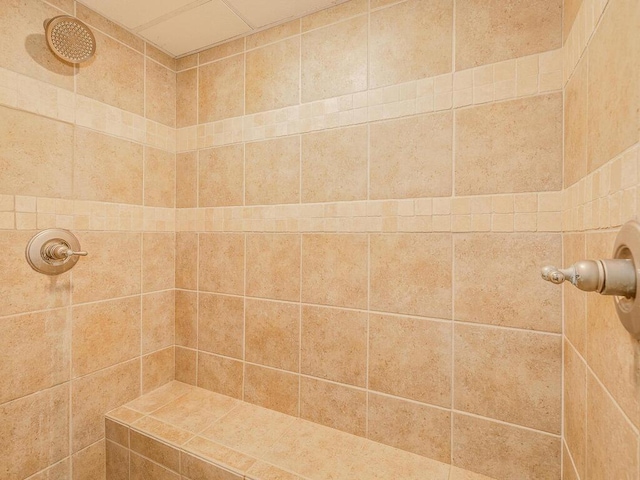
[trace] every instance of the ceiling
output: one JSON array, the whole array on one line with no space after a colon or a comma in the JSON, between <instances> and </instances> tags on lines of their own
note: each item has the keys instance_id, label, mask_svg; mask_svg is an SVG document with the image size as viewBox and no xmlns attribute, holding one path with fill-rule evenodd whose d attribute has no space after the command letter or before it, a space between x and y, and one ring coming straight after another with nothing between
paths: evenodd
<instances>
[{"instance_id":1,"label":"ceiling","mask_svg":"<svg viewBox=\"0 0 640 480\"><path fill-rule=\"evenodd\" d=\"M341 3L346 0L80 0L83 4L115 22L136 33L176 57L190 53L235 37L242 36L291 19Z\"/></svg>"}]
</instances>

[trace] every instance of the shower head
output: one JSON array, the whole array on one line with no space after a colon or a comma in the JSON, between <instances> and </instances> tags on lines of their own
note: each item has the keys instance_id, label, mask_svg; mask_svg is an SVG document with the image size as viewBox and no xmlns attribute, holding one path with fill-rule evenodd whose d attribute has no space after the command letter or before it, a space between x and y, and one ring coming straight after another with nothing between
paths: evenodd
<instances>
[{"instance_id":1,"label":"shower head","mask_svg":"<svg viewBox=\"0 0 640 480\"><path fill-rule=\"evenodd\" d=\"M92 32L89 27L79 20L71 16L65 15L60 15L44 21L45 33L48 46L56 56L65 61L72 63L82 63L92 58L95 53L96 47L96 41Z\"/></svg>"}]
</instances>

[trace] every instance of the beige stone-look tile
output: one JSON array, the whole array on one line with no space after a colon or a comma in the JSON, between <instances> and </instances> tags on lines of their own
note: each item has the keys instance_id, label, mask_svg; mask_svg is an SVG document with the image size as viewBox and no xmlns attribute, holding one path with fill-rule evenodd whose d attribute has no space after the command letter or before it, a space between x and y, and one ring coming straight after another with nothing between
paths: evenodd
<instances>
[{"instance_id":1,"label":"beige stone-look tile","mask_svg":"<svg viewBox=\"0 0 640 480\"><path fill-rule=\"evenodd\" d=\"M213 47L198 53L198 63L200 65L241 53L244 51L245 39L243 38L239 38Z\"/></svg>"},{"instance_id":2,"label":"beige stone-look tile","mask_svg":"<svg viewBox=\"0 0 640 480\"><path fill-rule=\"evenodd\" d=\"M586 357L588 364L626 414L636 426L640 427L640 398L638 394L640 386L640 379L637 373L637 359L640 354L640 344L630 336L621 323L616 313L614 303L611 299L600 295L587 295L587 330ZM611 258L611 250L615 240L615 232L588 234L586 238L587 258Z\"/></svg>"},{"instance_id":3,"label":"beige stone-look tile","mask_svg":"<svg viewBox=\"0 0 640 480\"><path fill-rule=\"evenodd\" d=\"M588 58L584 56L566 86L564 98L564 188L572 185L585 176L587 172L587 133L588 118L587 111L588 79Z\"/></svg>"},{"instance_id":4,"label":"beige stone-look tile","mask_svg":"<svg viewBox=\"0 0 640 480\"><path fill-rule=\"evenodd\" d=\"M193 208L198 206L198 160L196 152L187 152L185 153L180 153L176 155L176 208Z\"/></svg>"},{"instance_id":5,"label":"beige stone-look tile","mask_svg":"<svg viewBox=\"0 0 640 480\"><path fill-rule=\"evenodd\" d=\"M302 236L302 301L308 303L359 308L366 308L367 304L368 248L368 240L366 235L356 234L310 234Z\"/></svg>"},{"instance_id":6,"label":"beige stone-look tile","mask_svg":"<svg viewBox=\"0 0 640 480\"><path fill-rule=\"evenodd\" d=\"M70 278L69 273L55 277L51 277L39 274L32 270L24 258L24 250L31 237L38 232L32 231L0 231L0 247L4 253L3 268L7 272L11 272L11 281L0 281L0 297L2 301L0 305L0 315L4 316L24 312L62 307L69 304Z\"/></svg>"},{"instance_id":7,"label":"beige stone-look tile","mask_svg":"<svg viewBox=\"0 0 640 480\"><path fill-rule=\"evenodd\" d=\"M451 300L452 278L452 247L451 234L376 234L371 236L370 309L381 311L409 314L439 318L451 318L452 309Z\"/></svg>"},{"instance_id":8,"label":"beige stone-look tile","mask_svg":"<svg viewBox=\"0 0 640 480\"><path fill-rule=\"evenodd\" d=\"M540 268L545 265L559 265L562 261L562 239L560 234L484 234L466 234L455 237L455 310L456 320L538 330L558 333L562 331L562 292L557 286L540 280Z\"/></svg>"},{"instance_id":9,"label":"beige stone-look tile","mask_svg":"<svg viewBox=\"0 0 640 480\"><path fill-rule=\"evenodd\" d=\"M522 0L506 5L500 0L461 0L456 3L455 25L456 65L457 70L478 66L556 49L562 47L562 0L538 0L528 1Z\"/></svg>"},{"instance_id":10,"label":"beige stone-look tile","mask_svg":"<svg viewBox=\"0 0 640 480\"><path fill-rule=\"evenodd\" d=\"M196 125L198 122L198 116L197 112L198 104L198 90L197 86L198 76L198 69L193 68L191 69L179 72L176 76L176 124L177 128L181 128Z\"/></svg>"},{"instance_id":11,"label":"beige stone-look tile","mask_svg":"<svg viewBox=\"0 0 640 480\"><path fill-rule=\"evenodd\" d=\"M563 407L564 415L564 441L570 450L574 464L581 478L586 478L585 462L586 458L586 433L587 371L586 366L570 343L565 340L564 345L564 359L563 363L564 385ZM571 460L565 459L565 463Z\"/></svg>"},{"instance_id":12,"label":"beige stone-look tile","mask_svg":"<svg viewBox=\"0 0 640 480\"><path fill-rule=\"evenodd\" d=\"M146 58L145 65L145 114L146 118L160 123L167 126L174 128L176 127L176 102L177 98L176 87L176 73L168 68Z\"/></svg>"},{"instance_id":13,"label":"beige stone-look tile","mask_svg":"<svg viewBox=\"0 0 640 480\"><path fill-rule=\"evenodd\" d=\"M451 368L452 364L451 337L451 324L447 322L435 322L427 320L377 315L370 315L369 324L369 380L368 384L370 389L423 402L446 407L451 406Z\"/></svg>"},{"instance_id":14,"label":"beige stone-look tile","mask_svg":"<svg viewBox=\"0 0 640 480\"><path fill-rule=\"evenodd\" d=\"M74 146L74 199L133 204L141 205L143 200L143 151L142 146L119 138L109 136L82 128L76 128Z\"/></svg>"},{"instance_id":15,"label":"beige stone-look tile","mask_svg":"<svg viewBox=\"0 0 640 480\"><path fill-rule=\"evenodd\" d=\"M300 306L295 304L247 299L246 303L244 340L245 344L245 359L250 362L296 372L299 370Z\"/></svg>"},{"instance_id":16,"label":"beige stone-look tile","mask_svg":"<svg viewBox=\"0 0 640 480\"><path fill-rule=\"evenodd\" d=\"M443 0L426 2L419 0L411 0L371 13L370 23L370 88L374 88L416 80L427 77L431 77L450 72L452 68L452 49L453 5L451 1Z\"/></svg>"},{"instance_id":17,"label":"beige stone-look tile","mask_svg":"<svg viewBox=\"0 0 640 480\"><path fill-rule=\"evenodd\" d=\"M580 480L572 462L566 447L566 444L563 444L563 459L562 480Z\"/></svg>"},{"instance_id":18,"label":"beige stone-look tile","mask_svg":"<svg viewBox=\"0 0 640 480\"><path fill-rule=\"evenodd\" d=\"M176 171L177 167L175 154L166 151L148 147L145 147L144 158L144 204L148 206L163 207L175 207L176 189Z\"/></svg>"},{"instance_id":19,"label":"beige stone-look tile","mask_svg":"<svg viewBox=\"0 0 640 480\"><path fill-rule=\"evenodd\" d=\"M136 359L95 373L72 381L71 405L72 409L71 429L73 433L72 442L72 451L77 451L95 442L104 436L104 415L110 410L139 396L140 392L140 361ZM100 391L100 395L95 394Z\"/></svg>"},{"instance_id":20,"label":"beige stone-look tile","mask_svg":"<svg viewBox=\"0 0 640 480\"><path fill-rule=\"evenodd\" d=\"M181 471L183 475L183 478L197 479L236 480L243 480L243 477L222 468L215 464L206 462L194 456L185 453L181 453Z\"/></svg>"},{"instance_id":21,"label":"beige stone-look tile","mask_svg":"<svg viewBox=\"0 0 640 480\"><path fill-rule=\"evenodd\" d=\"M582 6L583 0L563 0L563 43L567 39L581 6Z\"/></svg>"},{"instance_id":22,"label":"beige stone-look tile","mask_svg":"<svg viewBox=\"0 0 640 480\"><path fill-rule=\"evenodd\" d=\"M294 374L278 370L269 369L249 364L245 364L244 375L244 401L290 415L297 415L299 404L299 376Z\"/></svg>"},{"instance_id":23,"label":"beige stone-look tile","mask_svg":"<svg viewBox=\"0 0 640 480\"><path fill-rule=\"evenodd\" d=\"M142 375L142 392L147 393L170 382L175 379L175 350L173 345L169 347L142 357L141 361Z\"/></svg>"},{"instance_id":24,"label":"beige stone-look tile","mask_svg":"<svg viewBox=\"0 0 640 480\"><path fill-rule=\"evenodd\" d=\"M300 38L294 37L246 53L246 88L245 97L247 114L276 109L298 104L300 99Z\"/></svg>"},{"instance_id":25,"label":"beige stone-look tile","mask_svg":"<svg viewBox=\"0 0 640 480\"><path fill-rule=\"evenodd\" d=\"M175 325L175 304L176 306L175 293L172 289L168 291L148 294L142 296L142 355L171 346L175 343L175 337L174 333Z\"/></svg>"},{"instance_id":26,"label":"beige stone-look tile","mask_svg":"<svg viewBox=\"0 0 640 480\"><path fill-rule=\"evenodd\" d=\"M255 463L255 459L239 452L228 448L203 437L197 436L184 446L184 450L195 454L202 458L234 471L240 472L244 472ZM187 455L182 454L182 461L190 462Z\"/></svg>"},{"instance_id":27,"label":"beige stone-look tile","mask_svg":"<svg viewBox=\"0 0 640 480\"><path fill-rule=\"evenodd\" d=\"M144 52L144 41L139 37L90 9L81 4L75 4L75 11L77 18L125 44L140 52ZM73 7L69 13L73 15Z\"/></svg>"},{"instance_id":28,"label":"beige stone-look tile","mask_svg":"<svg viewBox=\"0 0 640 480\"><path fill-rule=\"evenodd\" d=\"M366 16L360 16L349 20L309 32L302 35L302 64L301 68L302 90L302 102L308 102L338 96L365 90L368 84L367 80L368 60L368 20ZM350 45L347 50L344 45Z\"/></svg>"},{"instance_id":29,"label":"beige stone-look tile","mask_svg":"<svg viewBox=\"0 0 640 480\"><path fill-rule=\"evenodd\" d=\"M142 272L143 278L143 293L174 288L175 282L175 234L171 233L143 233L143 268Z\"/></svg>"},{"instance_id":30,"label":"beige stone-look tile","mask_svg":"<svg viewBox=\"0 0 640 480\"><path fill-rule=\"evenodd\" d=\"M237 55L199 68L198 89L198 123L205 123L243 115L244 111L244 55Z\"/></svg>"},{"instance_id":31,"label":"beige stone-look tile","mask_svg":"<svg viewBox=\"0 0 640 480\"><path fill-rule=\"evenodd\" d=\"M129 408L125 406L121 406L108 412L105 416L106 418L113 419L124 424L130 424L143 417L143 414Z\"/></svg>"},{"instance_id":32,"label":"beige stone-look tile","mask_svg":"<svg viewBox=\"0 0 640 480\"><path fill-rule=\"evenodd\" d=\"M110 441L106 441L105 450L105 464L106 475L109 480L129 480L129 457L130 453L128 449L114 443Z\"/></svg>"},{"instance_id":33,"label":"beige stone-look tile","mask_svg":"<svg viewBox=\"0 0 640 480\"><path fill-rule=\"evenodd\" d=\"M150 43L146 42L145 45L145 53L148 58L152 59L168 68L170 70L174 72L176 71L176 59L172 56L157 48Z\"/></svg>"},{"instance_id":34,"label":"beige stone-look tile","mask_svg":"<svg viewBox=\"0 0 640 480\"><path fill-rule=\"evenodd\" d=\"M68 380L71 360L71 332L68 309L60 309L42 313L33 313L1 320L0 327L3 333L0 337L0 376L4 386L0 391L0 403L2 403L40 391Z\"/></svg>"},{"instance_id":35,"label":"beige stone-look tile","mask_svg":"<svg viewBox=\"0 0 640 480\"><path fill-rule=\"evenodd\" d=\"M0 449L3 453L0 457L0 471L5 479L23 479L61 460L69 455L69 385L65 384L0 405ZM33 431L36 425L38 431Z\"/></svg>"},{"instance_id":36,"label":"beige stone-look tile","mask_svg":"<svg viewBox=\"0 0 640 480\"><path fill-rule=\"evenodd\" d=\"M307 203L337 201L367 200L368 183L367 179L368 157L368 127L364 125L349 128L329 130L308 134L302 136L302 202Z\"/></svg>"},{"instance_id":37,"label":"beige stone-look tile","mask_svg":"<svg viewBox=\"0 0 640 480\"><path fill-rule=\"evenodd\" d=\"M74 70L73 66L61 61L54 56L47 46L44 36L43 21L61 13L43 2L33 2L29 0L9 0L4 2L0 18L0 31L14 33L3 35L0 41L0 67L8 69L68 90L74 90Z\"/></svg>"},{"instance_id":38,"label":"beige stone-look tile","mask_svg":"<svg viewBox=\"0 0 640 480\"><path fill-rule=\"evenodd\" d=\"M158 409L164 405L194 390L194 387L177 382L172 382L140 397L128 403L125 407L131 410L143 413L148 414ZM124 421L128 423L132 423L139 419L134 417L128 419L128 414ZM110 412L109 415L112 416L114 412Z\"/></svg>"},{"instance_id":39,"label":"beige stone-look tile","mask_svg":"<svg viewBox=\"0 0 640 480\"><path fill-rule=\"evenodd\" d=\"M250 296L282 300L296 301L300 299L300 285L301 239L300 235L278 234L249 234L247 237L246 294Z\"/></svg>"},{"instance_id":40,"label":"beige stone-look tile","mask_svg":"<svg viewBox=\"0 0 640 480\"><path fill-rule=\"evenodd\" d=\"M144 56L100 32L93 30L96 40L96 53L92 59L80 65L76 80L76 93L139 115L144 115Z\"/></svg>"},{"instance_id":41,"label":"beige stone-look tile","mask_svg":"<svg viewBox=\"0 0 640 480\"><path fill-rule=\"evenodd\" d=\"M71 461L70 456L62 461L30 477L29 476L29 480L51 480L66 479L70 478L71 474ZM120 479L114 478L114 480L118 480Z\"/></svg>"},{"instance_id":42,"label":"beige stone-look tile","mask_svg":"<svg viewBox=\"0 0 640 480\"><path fill-rule=\"evenodd\" d=\"M291 136L282 138L246 144L245 159L245 204L252 205L298 203L300 199L300 136Z\"/></svg>"},{"instance_id":43,"label":"beige stone-look tile","mask_svg":"<svg viewBox=\"0 0 640 480\"><path fill-rule=\"evenodd\" d=\"M587 336L586 319L587 293L580 290L569 284L563 285L564 329L564 334L576 349L584 357L586 357L586 340ZM575 263L586 258L586 250L585 235L581 233L574 233L572 234L564 234L563 239L563 261L565 266L573 265Z\"/></svg>"},{"instance_id":44,"label":"beige stone-look tile","mask_svg":"<svg viewBox=\"0 0 640 480\"><path fill-rule=\"evenodd\" d=\"M640 21L640 6L636 0L620 0L611 3L605 12L588 48L588 148L588 172L593 171L638 141L640 137L640 112L638 108L640 101L640 43L637 38L637 32Z\"/></svg>"},{"instance_id":45,"label":"beige stone-look tile","mask_svg":"<svg viewBox=\"0 0 640 480\"><path fill-rule=\"evenodd\" d=\"M301 372L305 374L362 387L366 387L367 355L367 313L310 306L303 306L302 316L301 353Z\"/></svg>"},{"instance_id":46,"label":"beige stone-look tile","mask_svg":"<svg viewBox=\"0 0 640 480\"><path fill-rule=\"evenodd\" d=\"M624 417L614 402L590 372L587 381L587 395L586 466L588 479L607 478L637 478L638 470L638 436L631 425Z\"/></svg>"},{"instance_id":47,"label":"beige stone-look tile","mask_svg":"<svg viewBox=\"0 0 640 480\"><path fill-rule=\"evenodd\" d=\"M134 453L130 453L130 480L180 480L180 475L149 460Z\"/></svg>"},{"instance_id":48,"label":"beige stone-look tile","mask_svg":"<svg viewBox=\"0 0 640 480\"><path fill-rule=\"evenodd\" d=\"M302 32L315 29L353 17L367 12L367 0L351 0L330 8L325 9L315 13L302 17Z\"/></svg>"},{"instance_id":49,"label":"beige stone-look tile","mask_svg":"<svg viewBox=\"0 0 640 480\"><path fill-rule=\"evenodd\" d=\"M440 113L390 121L371 125L370 156L370 199L390 199L441 196L449 196L452 192L452 155L453 115L449 112Z\"/></svg>"},{"instance_id":50,"label":"beige stone-look tile","mask_svg":"<svg viewBox=\"0 0 640 480\"><path fill-rule=\"evenodd\" d=\"M83 376L96 371L140 356L140 341L141 337L140 324L140 297L130 297L110 301L74 306L72 310L72 369L73 377Z\"/></svg>"},{"instance_id":51,"label":"beige stone-look tile","mask_svg":"<svg viewBox=\"0 0 640 480\"><path fill-rule=\"evenodd\" d=\"M219 293L244 294L244 264L245 238L243 234L201 234L199 250L200 254L199 275L199 290Z\"/></svg>"},{"instance_id":52,"label":"beige stone-look tile","mask_svg":"<svg viewBox=\"0 0 640 480\"><path fill-rule=\"evenodd\" d=\"M307 420L356 435L365 436L367 419L367 399L365 391L337 384L306 377L300 377L300 417Z\"/></svg>"},{"instance_id":53,"label":"beige stone-look tile","mask_svg":"<svg viewBox=\"0 0 640 480\"><path fill-rule=\"evenodd\" d=\"M68 198L72 195L73 143L73 126L68 124L0 106L0 193Z\"/></svg>"},{"instance_id":54,"label":"beige stone-look tile","mask_svg":"<svg viewBox=\"0 0 640 480\"><path fill-rule=\"evenodd\" d=\"M106 448L105 440L101 440L82 450L76 453L72 457L72 469L73 473L72 480L82 480L86 479L99 480L106 480L105 458Z\"/></svg>"},{"instance_id":55,"label":"beige stone-look tile","mask_svg":"<svg viewBox=\"0 0 640 480\"><path fill-rule=\"evenodd\" d=\"M278 440L293 421L294 417L246 403L242 403L202 432L201 436L251 456L258 457L278 441Z\"/></svg>"},{"instance_id":56,"label":"beige stone-look tile","mask_svg":"<svg viewBox=\"0 0 640 480\"><path fill-rule=\"evenodd\" d=\"M194 67L198 66L198 52L193 54L187 55L176 59L176 70L179 71L185 70Z\"/></svg>"},{"instance_id":57,"label":"beige stone-look tile","mask_svg":"<svg viewBox=\"0 0 640 480\"><path fill-rule=\"evenodd\" d=\"M246 473L246 478L252 480L303 480L302 478L294 474L287 472L276 467L259 461L257 461Z\"/></svg>"},{"instance_id":58,"label":"beige stone-look tile","mask_svg":"<svg viewBox=\"0 0 640 480\"><path fill-rule=\"evenodd\" d=\"M453 441L452 464L456 466L499 479L552 480L560 477L560 438L550 435L495 422L486 419L453 413Z\"/></svg>"},{"instance_id":59,"label":"beige stone-look tile","mask_svg":"<svg viewBox=\"0 0 640 480\"><path fill-rule=\"evenodd\" d=\"M197 290L198 276L198 264L199 242L198 235L194 233L182 232L176 232L175 266L176 264L175 283L176 288L180 288L193 290Z\"/></svg>"},{"instance_id":60,"label":"beige stone-look tile","mask_svg":"<svg viewBox=\"0 0 640 480\"><path fill-rule=\"evenodd\" d=\"M200 207L214 207L238 205L243 205L244 199L244 147L240 145L232 145L200 151L198 163L198 191Z\"/></svg>"},{"instance_id":61,"label":"beige stone-look tile","mask_svg":"<svg viewBox=\"0 0 640 480\"><path fill-rule=\"evenodd\" d=\"M173 447L158 441L148 436L132 430L130 434L131 446L132 451L149 459L173 471L180 471L180 451Z\"/></svg>"},{"instance_id":62,"label":"beige stone-look tile","mask_svg":"<svg viewBox=\"0 0 640 480\"><path fill-rule=\"evenodd\" d=\"M175 376L176 380L192 385L197 385L197 351L175 346Z\"/></svg>"},{"instance_id":63,"label":"beige stone-look tile","mask_svg":"<svg viewBox=\"0 0 640 480\"><path fill-rule=\"evenodd\" d=\"M449 480L495 480L490 477L467 470L452 466L451 469Z\"/></svg>"},{"instance_id":64,"label":"beige stone-look tile","mask_svg":"<svg viewBox=\"0 0 640 480\"><path fill-rule=\"evenodd\" d=\"M280 40L300 34L301 26L300 28L301 21L300 19L296 19L289 22L275 26L266 30L250 35L246 37L246 49L248 50L263 46L264 45L276 42Z\"/></svg>"},{"instance_id":65,"label":"beige stone-look tile","mask_svg":"<svg viewBox=\"0 0 640 480\"><path fill-rule=\"evenodd\" d=\"M243 382L243 362L235 360L199 352L197 360L197 373L198 371L197 385L202 388L236 398L242 398Z\"/></svg>"},{"instance_id":66,"label":"beige stone-look tile","mask_svg":"<svg viewBox=\"0 0 640 480\"><path fill-rule=\"evenodd\" d=\"M560 337L539 333L460 324L454 327L454 408L463 411L560 435L561 428L562 372L562 341Z\"/></svg>"},{"instance_id":67,"label":"beige stone-look tile","mask_svg":"<svg viewBox=\"0 0 640 480\"><path fill-rule=\"evenodd\" d=\"M188 431L159 420L151 416L147 416L140 419L132 425L132 434L136 430L144 434L161 440L167 442L172 445L182 445L194 437L194 433Z\"/></svg>"},{"instance_id":68,"label":"beige stone-look tile","mask_svg":"<svg viewBox=\"0 0 640 480\"><path fill-rule=\"evenodd\" d=\"M473 107L456 111L456 147L455 190L457 195L468 195L561 190L562 183L562 94L556 93Z\"/></svg>"},{"instance_id":69,"label":"beige stone-look tile","mask_svg":"<svg viewBox=\"0 0 640 480\"><path fill-rule=\"evenodd\" d=\"M243 359L244 311L244 298L201 293L199 297L198 318L198 348L205 351L239 359Z\"/></svg>"},{"instance_id":70,"label":"beige stone-look tile","mask_svg":"<svg viewBox=\"0 0 640 480\"><path fill-rule=\"evenodd\" d=\"M376 394L369 394L368 403L368 438L389 445L423 456L447 463L451 460L451 413L445 410Z\"/></svg>"},{"instance_id":71,"label":"beige stone-look tile","mask_svg":"<svg viewBox=\"0 0 640 480\"><path fill-rule=\"evenodd\" d=\"M175 344L191 348L197 348L197 293L179 290L175 290Z\"/></svg>"},{"instance_id":72,"label":"beige stone-look tile","mask_svg":"<svg viewBox=\"0 0 640 480\"><path fill-rule=\"evenodd\" d=\"M174 426L193 433L197 433L201 432L209 425L230 411L238 404L237 400L202 389L193 389L193 390L167 404L161 408L152 413L152 417Z\"/></svg>"},{"instance_id":73,"label":"beige stone-look tile","mask_svg":"<svg viewBox=\"0 0 640 480\"><path fill-rule=\"evenodd\" d=\"M73 286L73 300L75 304L137 294L141 292L141 234L133 233L99 232L84 232L78 235L81 247L90 254L78 262L73 270L74 281Z\"/></svg>"},{"instance_id":74,"label":"beige stone-look tile","mask_svg":"<svg viewBox=\"0 0 640 480\"><path fill-rule=\"evenodd\" d=\"M105 417L105 438L121 445L127 448L129 447L129 427Z\"/></svg>"}]
</instances>

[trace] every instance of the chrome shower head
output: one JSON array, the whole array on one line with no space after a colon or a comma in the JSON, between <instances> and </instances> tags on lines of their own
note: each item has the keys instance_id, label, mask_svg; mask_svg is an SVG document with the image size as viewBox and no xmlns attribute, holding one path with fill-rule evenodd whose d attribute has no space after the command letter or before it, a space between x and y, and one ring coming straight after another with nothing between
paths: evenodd
<instances>
[{"instance_id":1,"label":"chrome shower head","mask_svg":"<svg viewBox=\"0 0 640 480\"><path fill-rule=\"evenodd\" d=\"M66 15L62 15L46 20L44 24L47 43L52 52L58 57L63 60L72 63L82 63L92 58L95 53L96 47L96 41L92 32L86 24L71 16Z\"/></svg>"}]
</instances>

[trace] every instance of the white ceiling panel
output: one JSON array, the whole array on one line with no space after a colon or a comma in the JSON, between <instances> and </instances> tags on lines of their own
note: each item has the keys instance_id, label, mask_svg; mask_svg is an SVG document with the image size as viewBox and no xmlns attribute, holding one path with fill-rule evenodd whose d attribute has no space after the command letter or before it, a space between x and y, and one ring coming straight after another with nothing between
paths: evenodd
<instances>
[{"instance_id":1,"label":"white ceiling panel","mask_svg":"<svg viewBox=\"0 0 640 480\"><path fill-rule=\"evenodd\" d=\"M134 29L142 25L144 25L160 17L167 15L188 5L192 4L202 3L202 0L81 0L81 3L124 26L130 29Z\"/></svg>"},{"instance_id":2,"label":"white ceiling panel","mask_svg":"<svg viewBox=\"0 0 640 480\"><path fill-rule=\"evenodd\" d=\"M212 0L204 4L183 12L179 14L138 32L143 37L174 55L178 56L225 40L252 30L245 22L220 0Z\"/></svg>"},{"instance_id":3,"label":"white ceiling panel","mask_svg":"<svg viewBox=\"0 0 640 480\"><path fill-rule=\"evenodd\" d=\"M258 28L288 19L301 16L306 13L326 8L340 2L340 0L233 0L224 0L255 28Z\"/></svg>"}]
</instances>

